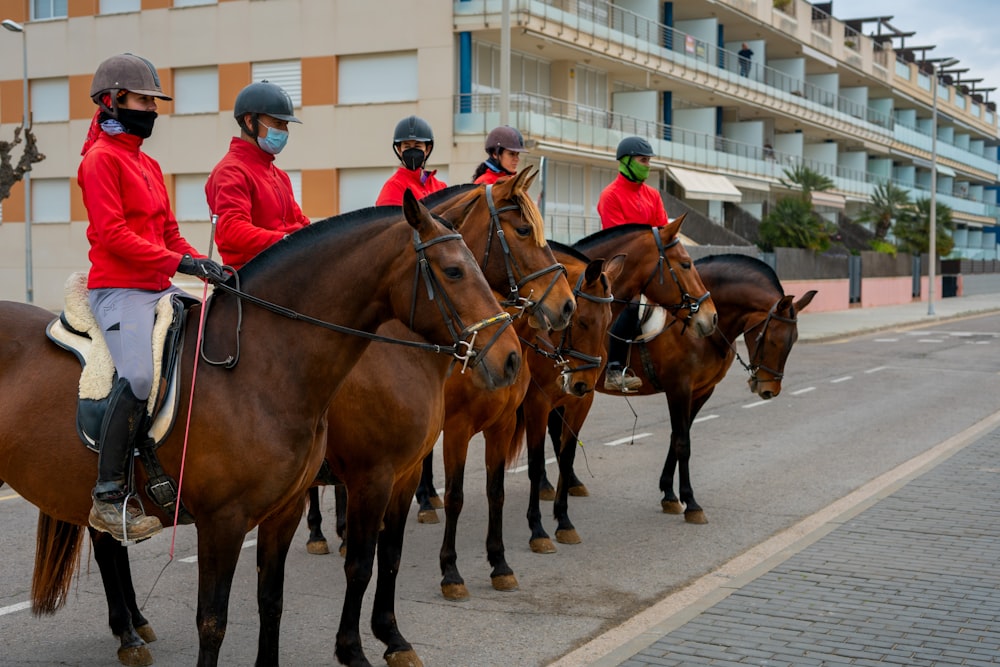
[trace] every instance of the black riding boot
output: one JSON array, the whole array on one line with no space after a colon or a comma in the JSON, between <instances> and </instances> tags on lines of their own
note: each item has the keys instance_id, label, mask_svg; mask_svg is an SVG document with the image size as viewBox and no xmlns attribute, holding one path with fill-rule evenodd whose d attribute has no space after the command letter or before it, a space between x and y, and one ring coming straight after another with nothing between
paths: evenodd
<instances>
[{"instance_id":1,"label":"black riding boot","mask_svg":"<svg viewBox=\"0 0 1000 667\"><path fill-rule=\"evenodd\" d=\"M623 370L627 362L630 343L637 336L639 329L638 302L634 301L628 304L614 322L610 330L610 338L608 352L609 359L606 370L604 386L605 390L625 392L637 390L642 384L642 380L634 375L626 375Z\"/></svg>"},{"instance_id":2,"label":"black riding boot","mask_svg":"<svg viewBox=\"0 0 1000 667\"><path fill-rule=\"evenodd\" d=\"M143 540L155 535L163 528L159 519L145 515L138 503L126 504L127 497L125 486L126 474L138 432L144 420L145 402L135 397L127 380L119 379L112 391L107 411L102 422L99 444L98 479L93 492L93 506L89 516L89 525L97 530L108 533L122 542Z\"/></svg>"}]
</instances>

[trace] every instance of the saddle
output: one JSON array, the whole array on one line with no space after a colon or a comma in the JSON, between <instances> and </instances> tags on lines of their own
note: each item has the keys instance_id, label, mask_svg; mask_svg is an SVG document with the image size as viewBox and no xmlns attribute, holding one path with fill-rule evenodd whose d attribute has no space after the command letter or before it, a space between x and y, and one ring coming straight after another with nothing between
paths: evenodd
<instances>
[{"instance_id":1,"label":"saddle","mask_svg":"<svg viewBox=\"0 0 1000 667\"><path fill-rule=\"evenodd\" d=\"M183 348L185 316L186 309L200 301L192 297L170 294L162 297L157 304L152 336L154 365L153 384L147 404L145 424L137 443L137 454L147 473L147 495L166 512L173 514L177 486L163 470L155 451L169 435L175 422L179 398L179 361ZM73 353L82 364L76 419L77 432L83 444L95 452L99 451L100 428L117 375L111 356L103 335L89 307L86 273L78 272L71 275L65 285L65 310L46 327L46 336L58 346ZM182 507L178 523L190 523L194 518Z\"/></svg>"}]
</instances>

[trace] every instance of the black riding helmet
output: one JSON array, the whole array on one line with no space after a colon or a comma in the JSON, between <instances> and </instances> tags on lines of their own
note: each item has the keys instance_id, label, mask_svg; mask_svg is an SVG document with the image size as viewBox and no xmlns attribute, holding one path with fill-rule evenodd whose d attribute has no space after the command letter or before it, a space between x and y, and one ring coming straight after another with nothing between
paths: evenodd
<instances>
[{"instance_id":1,"label":"black riding helmet","mask_svg":"<svg viewBox=\"0 0 1000 667\"><path fill-rule=\"evenodd\" d=\"M234 106L234 116L241 129L249 134L256 136L258 128L258 116L265 115L288 122L302 123L294 114L293 103L288 93L279 86L265 80L264 81L252 83L243 88L237 96ZM248 113L252 114L252 127L243 127L243 116Z\"/></svg>"},{"instance_id":2,"label":"black riding helmet","mask_svg":"<svg viewBox=\"0 0 1000 667\"><path fill-rule=\"evenodd\" d=\"M404 141L409 140L424 142L427 146L425 161L430 155L433 149L434 141L433 132L429 124L423 119L414 115L412 115L398 122L394 130L393 145L394 152L399 156L398 145Z\"/></svg>"},{"instance_id":3,"label":"black riding helmet","mask_svg":"<svg viewBox=\"0 0 1000 667\"><path fill-rule=\"evenodd\" d=\"M635 136L631 136L621 140L617 148L616 159L619 160L627 156L644 156L653 157L654 153L651 146L647 140L641 137Z\"/></svg>"}]
</instances>

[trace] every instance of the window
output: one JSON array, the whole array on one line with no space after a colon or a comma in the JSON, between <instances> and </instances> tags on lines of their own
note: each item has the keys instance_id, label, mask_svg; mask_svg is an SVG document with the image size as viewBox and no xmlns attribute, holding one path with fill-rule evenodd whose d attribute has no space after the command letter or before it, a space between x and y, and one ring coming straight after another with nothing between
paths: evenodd
<instances>
[{"instance_id":1,"label":"window","mask_svg":"<svg viewBox=\"0 0 1000 667\"><path fill-rule=\"evenodd\" d=\"M67 78L61 77L49 79L39 79L30 82L30 109L33 122L60 122L69 120L69 90Z\"/></svg>"},{"instance_id":2,"label":"window","mask_svg":"<svg viewBox=\"0 0 1000 667\"><path fill-rule=\"evenodd\" d=\"M302 197L302 174L300 170L287 170L286 172L289 177L291 183L292 191L295 202L299 204L301 209Z\"/></svg>"},{"instance_id":3,"label":"window","mask_svg":"<svg viewBox=\"0 0 1000 667\"><path fill-rule=\"evenodd\" d=\"M344 213L373 206L384 183L394 173L394 168L355 168L339 170L340 213Z\"/></svg>"},{"instance_id":4,"label":"window","mask_svg":"<svg viewBox=\"0 0 1000 667\"><path fill-rule=\"evenodd\" d=\"M543 96L550 96L550 62L512 51L511 56L511 74L510 83L511 91L537 94ZM500 64L500 49L495 45L475 41L473 53L473 92L482 93L499 92Z\"/></svg>"},{"instance_id":5,"label":"window","mask_svg":"<svg viewBox=\"0 0 1000 667\"><path fill-rule=\"evenodd\" d=\"M141 0L100 0L99 9L99 14L111 14L133 12L141 11Z\"/></svg>"},{"instance_id":6,"label":"window","mask_svg":"<svg viewBox=\"0 0 1000 667\"><path fill-rule=\"evenodd\" d=\"M38 20L60 18L66 18L68 14L67 9L67 0L32 0L31 7L32 20Z\"/></svg>"},{"instance_id":7,"label":"window","mask_svg":"<svg viewBox=\"0 0 1000 667\"><path fill-rule=\"evenodd\" d=\"M175 8L182 7L189 7L206 5L217 4L218 0L174 0L173 5Z\"/></svg>"},{"instance_id":8,"label":"window","mask_svg":"<svg viewBox=\"0 0 1000 667\"><path fill-rule=\"evenodd\" d=\"M69 178L31 178L32 222L43 223L64 223L70 221L70 189Z\"/></svg>"},{"instance_id":9,"label":"window","mask_svg":"<svg viewBox=\"0 0 1000 667\"><path fill-rule=\"evenodd\" d=\"M339 104L352 104L412 101L418 100L418 73L416 52L405 52L401 53L387 53L357 56L344 56L339 59L338 96Z\"/></svg>"},{"instance_id":10,"label":"window","mask_svg":"<svg viewBox=\"0 0 1000 667\"><path fill-rule=\"evenodd\" d=\"M276 61L264 63L252 63L252 82L268 81L281 87L288 93L292 100L294 107L301 107L301 92L302 88L301 65L300 60L292 60L288 61Z\"/></svg>"},{"instance_id":11,"label":"window","mask_svg":"<svg viewBox=\"0 0 1000 667\"><path fill-rule=\"evenodd\" d=\"M209 174L176 174L174 178L174 208L175 216L178 221L210 221L210 215L205 192L205 187Z\"/></svg>"},{"instance_id":12,"label":"window","mask_svg":"<svg viewBox=\"0 0 1000 667\"><path fill-rule=\"evenodd\" d=\"M214 113L219 112L219 92L218 69L215 65L209 67L183 68L174 70L173 90L174 104L174 114Z\"/></svg>"}]
</instances>

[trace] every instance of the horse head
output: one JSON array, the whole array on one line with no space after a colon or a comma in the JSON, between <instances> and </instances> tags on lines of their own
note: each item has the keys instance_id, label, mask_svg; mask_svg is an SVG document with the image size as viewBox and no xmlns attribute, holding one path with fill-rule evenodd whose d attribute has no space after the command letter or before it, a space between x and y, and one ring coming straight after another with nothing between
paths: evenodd
<instances>
[{"instance_id":1,"label":"horse head","mask_svg":"<svg viewBox=\"0 0 1000 667\"><path fill-rule=\"evenodd\" d=\"M764 400L774 398L780 394L785 364L792 348L798 337L797 330L797 314L809 304L817 291L809 291L796 302L793 295L782 296L771 308L764 319L749 327L744 332L744 340L747 346L749 379L748 383L750 390Z\"/></svg>"},{"instance_id":2,"label":"horse head","mask_svg":"<svg viewBox=\"0 0 1000 667\"><path fill-rule=\"evenodd\" d=\"M457 216L468 217L462 232L467 244L479 259L484 274L492 287L507 296L501 301L505 305L514 306L528 315L531 326L537 329L562 329L567 325L575 307L571 287L565 276L565 270L555 259L545 239L544 222L540 212L527 191L537 174L532 166L513 177L494 184L461 189L461 196L443 201L428 199L434 211L450 221Z\"/></svg>"}]
</instances>

